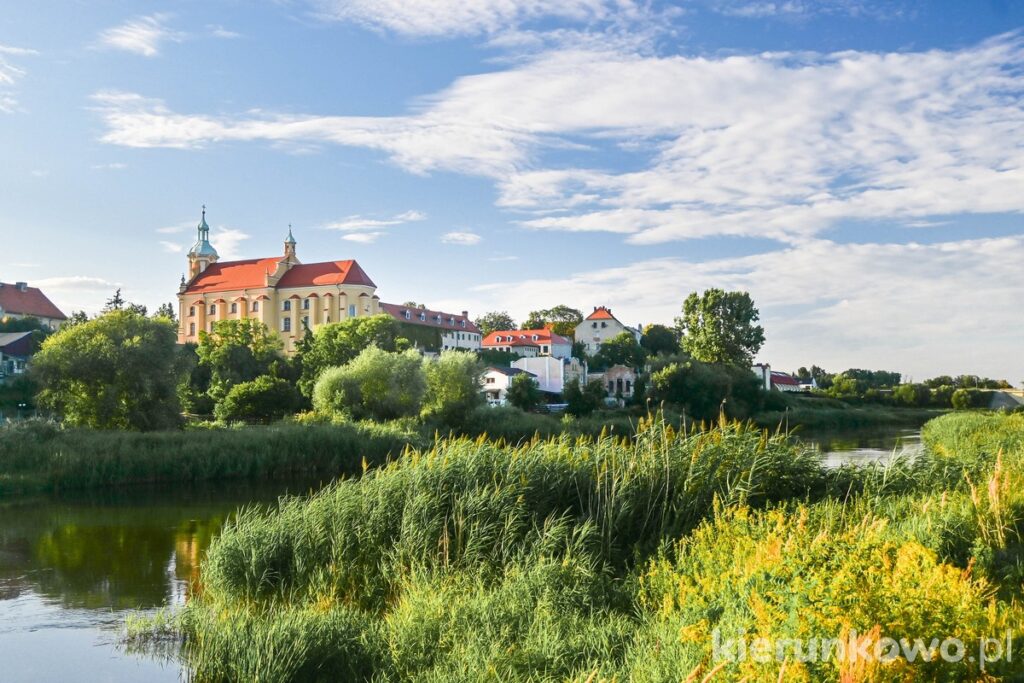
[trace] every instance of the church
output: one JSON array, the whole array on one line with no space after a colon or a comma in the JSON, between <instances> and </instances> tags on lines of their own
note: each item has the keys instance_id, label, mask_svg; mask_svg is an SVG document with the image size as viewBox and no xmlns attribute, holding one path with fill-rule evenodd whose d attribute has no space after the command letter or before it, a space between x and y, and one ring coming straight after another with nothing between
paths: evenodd
<instances>
[{"instance_id":1,"label":"church","mask_svg":"<svg viewBox=\"0 0 1024 683\"><path fill-rule=\"evenodd\" d=\"M201 220L197 227L197 241L188 253L188 279L183 275L178 294L180 328L179 343L199 342L199 331L212 331L215 323L224 320L253 318L263 323L282 340L285 353L292 353L306 330L314 330L320 325L353 317L374 315L380 312L379 297L375 294L376 286L355 260L332 261L304 264L297 257L296 242L289 227L282 255L265 258L222 262L210 242L204 207Z\"/></svg>"}]
</instances>

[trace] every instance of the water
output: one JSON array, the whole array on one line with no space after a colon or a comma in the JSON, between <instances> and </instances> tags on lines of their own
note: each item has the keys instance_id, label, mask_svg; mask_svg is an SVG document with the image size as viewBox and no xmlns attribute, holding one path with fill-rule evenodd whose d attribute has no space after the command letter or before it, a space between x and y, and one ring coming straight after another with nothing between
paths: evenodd
<instances>
[{"instance_id":1,"label":"water","mask_svg":"<svg viewBox=\"0 0 1024 683\"><path fill-rule=\"evenodd\" d=\"M185 484L177 490L144 490L129 494L56 499L44 498L0 504L0 682L124 681L175 682L185 677L178 663L126 652L121 644L125 616L131 612L182 604L200 570L200 559L221 526L238 507L249 503L271 503L285 493L305 493L319 485L309 483L263 487L199 488ZM843 432L803 433L800 438L818 448L826 465L884 460L896 452L920 449L919 430L890 428Z\"/></svg>"},{"instance_id":2,"label":"water","mask_svg":"<svg viewBox=\"0 0 1024 683\"><path fill-rule=\"evenodd\" d=\"M273 502L280 494L309 491L310 486L279 486L272 488L236 488L182 492L146 490L127 495L58 500L43 498L0 504L0 682L124 681L177 682L184 677L178 663L126 652L122 644L124 619L129 612L182 604L192 581L198 577L200 558L227 518L240 506L252 502Z\"/></svg>"}]
</instances>

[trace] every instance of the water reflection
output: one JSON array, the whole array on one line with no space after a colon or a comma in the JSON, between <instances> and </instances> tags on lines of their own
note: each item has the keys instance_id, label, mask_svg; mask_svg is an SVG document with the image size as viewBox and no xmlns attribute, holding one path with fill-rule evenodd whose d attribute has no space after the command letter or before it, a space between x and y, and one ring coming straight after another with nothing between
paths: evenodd
<instances>
[{"instance_id":1,"label":"water reflection","mask_svg":"<svg viewBox=\"0 0 1024 683\"><path fill-rule=\"evenodd\" d=\"M875 462L885 462L895 455L913 455L921 452L923 445L921 441L919 428L908 428L894 427L876 428L820 432L809 431L797 434L796 438L820 452L823 464L832 467L848 464Z\"/></svg>"}]
</instances>

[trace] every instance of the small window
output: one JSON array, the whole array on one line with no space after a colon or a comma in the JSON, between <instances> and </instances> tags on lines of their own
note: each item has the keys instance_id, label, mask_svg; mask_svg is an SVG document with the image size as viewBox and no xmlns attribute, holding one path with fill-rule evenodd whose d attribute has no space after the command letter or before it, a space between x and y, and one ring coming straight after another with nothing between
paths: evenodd
<instances>
[{"instance_id":1,"label":"small window","mask_svg":"<svg viewBox=\"0 0 1024 683\"><path fill-rule=\"evenodd\" d=\"M216 315L216 305L212 303L209 307L209 315Z\"/></svg>"},{"instance_id":2,"label":"small window","mask_svg":"<svg viewBox=\"0 0 1024 683\"><path fill-rule=\"evenodd\" d=\"M193 323L190 323L189 332L189 336L195 336L196 332L196 325L193 321Z\"/></svg>"},{"instance_id":3,"label":"small window","mask_svg":"<svg viewBox=\"0 0 1024 683\"><path fill-rule=\"evenodd\" d=\"M237 314L238 310L238 306L236 302L232 302L230 306L230 313L235 314Z\"/></svg>"},{"instance_id":4,"label":"small window","mask_svg":"<svg viewBox=\"0 0 1024 683\"><path fill-rule=\"evenodd\" d=\"M349 305L348 313L349 317L355 317L356 315L356 305L354 304L350 304L352 305ZM423 319L422 313L421 315L421 319Z\"/></svg>"},{"instance_id":5,"label":"small window","mask_svg":"<svg viewBox=\"0 0 1024 683\"><path fill-rule=\"evenodd\" d=\"M419 315L419 319L422 321L425 321L426 319L426 314L421 312Z\"/></svg>"},{"instance_id":6,"label":"small window","mask_svg":"<svg viewBox=\"0 0 1024 683\"><path fill-rule=\"evenodd\" d=\"M196 312L195 310L195 306L190 306L189 311L189 315L190 317L194 317Z\"/></svg>"},{"instance_id":7,"label":"small window","mask_svg":"<svg viewBox=\"0 0 1024 683\"><path fill-rule=\"evenodd\" d=\"M282 321L282 331L287 332L291 332L291 318L286 317Z\"/></svg>"},{"instance_id":8,"label":"small window","mask_svg":"<svg viewBox=\"0 0 1024 683\"><path fill-rule=\"evenodd\" d=\"M259 311L259 305L260 307L259 301L255 301L253 302L252 303L251 309L254 313Z\"/></svg>"},{"instance_id":9,"label":"small window","mask_svg":"<svg viewBox=\"0 0 1024 683\"><path fill-rule=\"evenodd\" d=\"M460 326L463 328L466 328L466 322L465 320L461 320L460 322Z\"/></svg>"},{"instance_id":10,"label":"small window","mask_svg":"<svg viewBox=\"0 0 1024 683\"><path fill-rule=\"evenodd\" d=\"M303 302L303 307L302 305L303 310L309 310L310 306L310 300L308 299L304 299Z\"/></svg>"},{"instance_id":11,"label":"small window","mask_svg":"<svg viewBox=\"0 0 1024 683\"><path fill-rule=\"evenodd\" d=\"M283 311L290 311L291 309L291 301L286 299L283 303Z\"/></svg>"},{"instance_id":12,"label":"small window","mask_svg":"<svg viewBox=\"0 0 1024 683\"><path fill-rule=\"evenodd\" d=\"M597 328L597 322L593 322L592 324L592 328Z\"/></svg>"},{"instance_id":13,"label":"small window","mask_svg":"<svg viewBox=\"0 0 1024 683\"><path fill-rule=\"evenodd\" d=\"M406 320L410 320L411 318L411 312L407 310L404 312L404 316Z\"/></svg>"}]
</instances>

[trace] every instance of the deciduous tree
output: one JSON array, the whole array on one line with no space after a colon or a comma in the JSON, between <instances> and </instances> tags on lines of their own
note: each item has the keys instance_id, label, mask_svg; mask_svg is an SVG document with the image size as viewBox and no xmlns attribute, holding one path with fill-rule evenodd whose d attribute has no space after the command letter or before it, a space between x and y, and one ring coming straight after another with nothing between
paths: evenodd
<instances>
[{"instance_id":1,"label":"deciduous tree","mask_svg":"<svg viewBox=\"0 0 1024 683\"><path fill-rule=\"evenodd\" d=\"M691 293L684 302L682 317L676 319L676 327L682 338L683 349L697 360L708 363L718 363L749 368L755 354L759 351L765 340L763 328L755 324L759 319L759 313L748 293L735 291L729 292L715 288L707 290L702 294Z\"/></svg>"}]
</instances>

